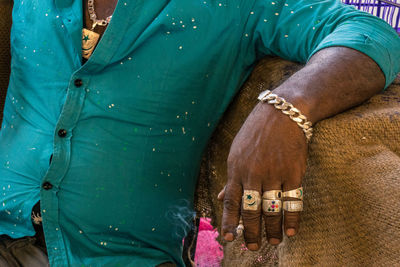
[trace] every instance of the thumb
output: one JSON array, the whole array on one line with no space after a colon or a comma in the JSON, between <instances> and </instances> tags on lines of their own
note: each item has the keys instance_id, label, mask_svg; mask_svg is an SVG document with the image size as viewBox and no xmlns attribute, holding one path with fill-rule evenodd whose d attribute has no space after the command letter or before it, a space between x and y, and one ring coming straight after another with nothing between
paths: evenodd
<instances>
[{"instance_id":1,"label":"thumb","mask_svg":"<svg viewBox=\"0 0 400 267\"><path fill-rule=\"evenodd\" d=\"M219 193L217 197L217 198L219 201L223 201L225 196L225 192L226 184L224 187Z\"/></svg>"}]
</instances>

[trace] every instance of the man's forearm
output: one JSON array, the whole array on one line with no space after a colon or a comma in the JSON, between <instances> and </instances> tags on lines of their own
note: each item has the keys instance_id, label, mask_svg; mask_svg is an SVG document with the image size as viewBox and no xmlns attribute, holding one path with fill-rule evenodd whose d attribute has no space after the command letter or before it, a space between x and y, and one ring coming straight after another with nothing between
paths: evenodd
<instances>
[{"instance_id":1,"label":"man's forearm","mask_svg":"<svg viewBox=\"0 0 400 267\"><path fill-rule=\"evenodd\" d=\"M368 56L358 51L344 47L330 47L320 51L313 56L304 68L297 72L280 86L274 90L274 93L290 102L304 114L308 119L314 123L339 113L354 106L358 105L365 101L383 89L385 84L385 78L383 73L377 64Z\"/></svg>"},{"instance_id":2,"label":"man's forearm","mask_svg":"<svg viewBox=\"0 0 400 267\"><path fill-rule=\"evenodd\" d=\"M226 241L232 241L241 215L245 231L244 236L247 246L251 250L257 250L261 244L261 214L263 214L265 222L265 230L269 244L278 245L282 239L282 221L287 236L294 236L299 230L300 212L295 210L284 212L284 216L267 212L261 213L261 208L256 211L246 210L241 206L243 192L257 191L261 197L265 191L276 190L290 191L300 188L306 170L307 154L307 147L306 139L300 128L287 116L272 106L263 102L259 102L252 111L233 140L227 162L227 172L228 176L226 188L220 196L224 201L224 211L222 221L222 233ZM305 67L295 74L279 87L275 89L274 93L290 102L314 123L323 119L334 115L363 102L384 88L385 78L378 65L369 57L353 49L341 47L334 47L324 49L314 55Z\"/></svg>"}]
</instances>

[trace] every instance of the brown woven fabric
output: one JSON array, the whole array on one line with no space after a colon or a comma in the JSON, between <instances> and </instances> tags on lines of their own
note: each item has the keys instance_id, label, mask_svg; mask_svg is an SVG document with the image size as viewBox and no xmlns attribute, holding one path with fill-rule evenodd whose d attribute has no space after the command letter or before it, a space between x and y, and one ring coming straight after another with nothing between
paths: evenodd
<instances>
[{"instance_id":1,"label":"brown woven fabric","mask_svg":"<svg viewBox=\"0 0 400 267\"><path fill-rule=\"evenodd\" d=\"M400 266L400 126L400 78L386 92L378 95L365 104L333 118L322 122L318 126L314 140L310 147L307 174L304 181L305 199L305 209L302 221L302 229L298 236L292 240L286 240L280 248L280 263L284 266L307 266L311 265L350 266Z\"/></svg>"},{"instance_id":2,"label":"brown woven fabric","mask_svg":"<svg viewBox=\"0 0 400 267\"><path fill-rule=\"evenodd\" d=\"M242 246L243 239L225 245L224 266L363 266L400 266L400 190L400 78L387 91L374 97L363 105L321 122L316 127L314 136L309 148L308 169L303 184L305 192L304 209L300 232L296 237L290 239L286 238L278 248L267 245L264 238L262 248L257 252L245 251ZM276 58L261 61L250 78L231 105L214 134L202 167L208 169L201 172L198 190L206 190L208 194L207 201L201 200L210 206L205 209L212 210L213 224L220 227L223 204L216 201L216 196L226 182L226 161L232 141L245 119L257 102L256 97L260 91L273 88L301 66Z\"/></svg>"},{"instance_id":3,"label":"brown woven fabric","mask_svg":"<svg viewBox=\"0 0 400 267\"><path fill-rule=\"evenodd\" d=\"M11 18L12 0L0 0L0 123L1 123L3 112L4 101L6 94L9 80L10 66L10 38Z\"/></svg>"}]
</instances>

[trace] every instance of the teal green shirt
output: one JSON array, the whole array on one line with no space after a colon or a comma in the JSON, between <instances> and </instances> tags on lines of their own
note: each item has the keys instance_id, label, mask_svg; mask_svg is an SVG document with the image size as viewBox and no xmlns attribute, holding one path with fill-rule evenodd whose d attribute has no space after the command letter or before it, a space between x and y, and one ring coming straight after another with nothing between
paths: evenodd
<instances>
[{"instance_id":1,"label":"teal green shirt","mask_svg":"<svg viewBox=\"0 0 400 267\"><path fill-rule=\"evenodd\" d=\"M192 202L202 153L218 121L232 99L251 72L257 60L267 55L277 55L295 61L305 62L315 52L328 46L344 46L356 49L368 55L378 63L386 77L386 86L390 84L399 70L400 54L400 39L388 24L379 19L336 1L262 0L119 0L111 22L90 60L82 66L81 60L82 0L14 0L11 41L12 68L0 137L0 233L16 238L35 234L30 219L31 207L40 199L50 266L153 266L169 260L183 266L181 257L182 239L188 231L193 213ZM53 186L43 187L45 181ZM48 158L53 154L51 165Z\"/></svg>"}]
</instances>

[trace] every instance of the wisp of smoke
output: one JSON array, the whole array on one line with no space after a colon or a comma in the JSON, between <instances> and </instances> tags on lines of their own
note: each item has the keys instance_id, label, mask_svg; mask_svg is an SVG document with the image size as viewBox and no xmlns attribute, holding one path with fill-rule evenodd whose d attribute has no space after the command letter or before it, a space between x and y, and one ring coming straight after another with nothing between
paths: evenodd
<instances>
[{"instance_id":1,"label":"wisp of smoke","mask_svg":"<svg viewBox=\"0 0 400 267\"><path fill-rule=\"evenodd\" d=\"M181 240L186 236L191 229L193 229L193 221L196 215L195 211L193 209L191 202L185 199L180 199L171 205L169 209L165 213L166 220L170 222L173 226L172 233L174 238Z\"/></svg>"}]
</instances>

